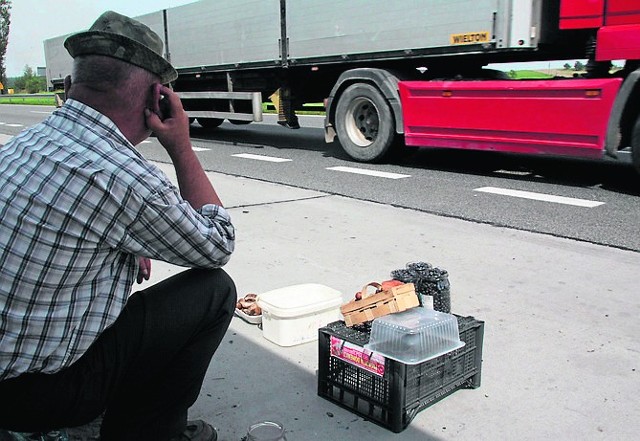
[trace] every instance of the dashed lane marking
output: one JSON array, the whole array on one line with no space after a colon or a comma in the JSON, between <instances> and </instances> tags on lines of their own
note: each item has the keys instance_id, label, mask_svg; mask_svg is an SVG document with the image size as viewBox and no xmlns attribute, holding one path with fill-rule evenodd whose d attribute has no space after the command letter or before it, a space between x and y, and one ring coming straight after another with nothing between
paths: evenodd
<instances>
[{"instance_id":1,"label":"dashed lane marking","mask_svg":"<svg viewBox=\"0 0 640 441\"><path fill-rule=\"evenodd\" d=\"M211 150L207 148L193 146L192 149L197 152ZM142 141L140 144L153 144L153 141L147 139L147 140Z\"/></svg>"},{"instance_id":2,"label":"dashed lane marking","mask_svg":"<svg viewBox=\"0 0 640 441\"><path fill-rule=\"evenodd\" d=\"M501 169L499 170L495 170L494 173L505 174L509 175L522 176L528 176L532 174L532 173L528 171L508 170Z\"/></svg>"},{"instance_id":3,"label":"dashed lane marking","mask_svg":"<svg viewBox=\"0 0 640 441\"><path fill-rule=\"evenodd\" d=\"M563 204L588 208L592 208L606 204L603 202L573 198L541 193L507 189L494 187L483 187L474 189L474 191L496 194L527 199Z\"/></svg>"},{"instance_id":4,"label":"dashed lane marking","mask_svg":"<svg viewBox=\"0 0 640 441\"><path fill-rule=\"evenodd\" d=\"M329 167L325 169L330 170L344 172L365 175L385 178L390 179L399 179L411 177L411 175L401 174L388 172L357 168L341 166L337 166L335 167Z\"/></svg>"},{"instance_id":5,"label":"dashed lane marking","mask_svg":"<svg viewBox=\"0 0 640 441\"><path fill-rule=\"evenodd\" d=\"M0 125L8 127L25 127L21 124L11 123L0 122Z\"/></svg>"},{"instance_id":6,"label":"dashed lane marking","mask_svg":"<svg viewBox=\"0 0 640 441\"><path fill-rule=\"evenodd\" d=\"M230 156L241 158L257 160L263 161L280 163L283 162L288 162L293 161L290 159L282 158L263 155L259 155L246 153L239 154L234 154Z\"/></svg>"}]
</instances>

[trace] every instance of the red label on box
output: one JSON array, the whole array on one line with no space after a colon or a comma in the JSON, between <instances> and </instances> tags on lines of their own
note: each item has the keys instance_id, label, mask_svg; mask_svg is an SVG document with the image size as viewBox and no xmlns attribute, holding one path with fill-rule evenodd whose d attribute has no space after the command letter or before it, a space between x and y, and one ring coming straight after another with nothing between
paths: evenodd
<instances>
[{"instance_id":1,"label":"red label on box","mask_svg":"<svg viewBox=\"0 0 640 441\"><path fill-rule=\"evenodd\" d=\"M330 336L330 355L382 377L385 371L385 357L379 354L368 351L362 347L345 341L334 336Z\"/></svg>"}]
</instances>

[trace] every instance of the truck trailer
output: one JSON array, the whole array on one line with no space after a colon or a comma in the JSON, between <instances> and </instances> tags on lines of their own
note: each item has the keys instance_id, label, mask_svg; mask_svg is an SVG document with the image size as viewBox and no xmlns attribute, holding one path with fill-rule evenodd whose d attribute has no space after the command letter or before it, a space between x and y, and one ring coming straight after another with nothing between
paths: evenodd
<instances>
[{"instance_id":1,"label":"truck trailer","mask_svg":"<svg viewBox=\"0 0 640 441\"><path fill-rule=\"evenodd\" d=\"M226 119L237 125L262 120L262 103L272 100L278 107L278 123L289 128L299 128L296 112L306 103L325 103L325 137L328 143L338 139L345 152L356 161L379 162L407 146L480 150L611 160L632 164L640 173L640 0L334 0L204 0L135 17L163 37L166 58L175 66L180 76L171 87L181 96L187 114L205 128L216 128ZM540 80L515 80L502 71L486 68L492 63L587 59L586 72L571 78ZM48 84L59 89L73 62L62 46L66 35L44 41ZM622 63L622 69L612 69L612 62Z\"/></svg>"}]
</instances>

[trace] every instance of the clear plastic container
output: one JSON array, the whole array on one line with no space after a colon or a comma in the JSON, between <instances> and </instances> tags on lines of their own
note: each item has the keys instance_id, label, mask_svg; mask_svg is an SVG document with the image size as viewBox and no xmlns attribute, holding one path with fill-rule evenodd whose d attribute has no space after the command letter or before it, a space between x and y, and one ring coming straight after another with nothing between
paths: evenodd
<instances>
[{"instance_id":1,"label":"clear plastic container","mask_svg":"<svg viewBox=\"0 0 640 441\"><path fill-rule=\"evenodd\" d=\"M405 311L377 318L372 321L369 344L364 345L366 349L406 364L416 364L424 362L460 348L466 344L460 340L457 319L454 315L420 307L416 307Z\"/></svg>"}]
</instances>

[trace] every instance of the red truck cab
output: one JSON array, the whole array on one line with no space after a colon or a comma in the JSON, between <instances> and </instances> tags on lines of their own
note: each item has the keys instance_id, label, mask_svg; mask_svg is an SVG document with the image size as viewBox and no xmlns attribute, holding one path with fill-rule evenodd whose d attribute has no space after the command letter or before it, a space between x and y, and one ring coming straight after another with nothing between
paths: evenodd
<instances>
[{"instance_id":1,"label":"red truck cab","mask_svg":"<svg viewBox=\"0 0 640 441\"><path fill-rule=\"evenodd\" d=\"M589 63L606 67L596 75L586 75L578 78L543 80L451 81L400 81L399 88L402 105L405 141L407 145L497 151L517 153L559 155L574 157L617 159L633 163L640 172L640 121L637 100L640 96L638 61L640 57L640 2L632 0L560 0L559 30L569 32L577 30L594 31L595 54ZM608 71L612 60L625 60L627 68L614 73Z\"/></svg>"}]
</instances>

